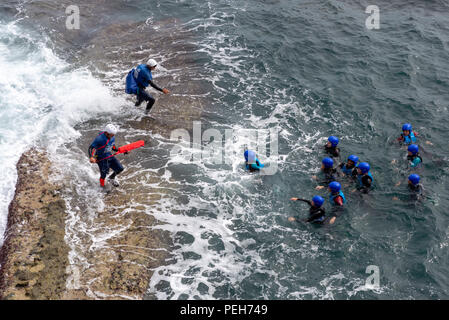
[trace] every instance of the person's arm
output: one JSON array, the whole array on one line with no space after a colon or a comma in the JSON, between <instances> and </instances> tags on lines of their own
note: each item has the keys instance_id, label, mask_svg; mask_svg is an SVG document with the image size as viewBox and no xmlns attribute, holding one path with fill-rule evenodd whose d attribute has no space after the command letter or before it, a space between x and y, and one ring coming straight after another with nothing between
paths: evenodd
<instances>
[{"instance_id":1,"label":"person's arm","mask_svg":"<svg viewBox=\"0 0 449 320\"><path fill-rule=\"evenodd\" d=\"M298 198L293 198L297 200L294 201L301 201L306 203L310 206L312 206L312 204L310 200Z\"/></svg>"},{"instance_id":2,"label":"person's arm","mask_svg":"<svg viewBox=\"0 0 449 320\"><path fill-rule=\"evenodd\" d=\"M96 151L96 150L93 146L93 144L89 147L88 151L89 157L89 159L91 163L95 163L96 161L95 157Z\"/></svg>"},{"instance_id":3,"label":"person's arm","mask_svg":"<svg viewBox=\"0 0 449 320\"><path fill-rule=\"evenodd\" d=\"M155 89L159 91L163 92L163 89L156 85L152 80L148 80L150 86L151 86Z\"/></svg>"}]
</instances>

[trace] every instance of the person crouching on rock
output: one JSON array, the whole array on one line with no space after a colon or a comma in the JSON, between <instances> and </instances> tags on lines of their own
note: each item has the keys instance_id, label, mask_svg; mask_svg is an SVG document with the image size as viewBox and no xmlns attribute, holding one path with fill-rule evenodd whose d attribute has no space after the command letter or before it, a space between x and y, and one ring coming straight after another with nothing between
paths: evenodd
<instances>
[{"instance_id":1,"label":"person crouching on rock","mask_svg":"<svg viewBox=\"0 0 449 320\"><path fill-rule=\"evenodd\" d=\"M108 178L109 182L114 186L118 188L119 184L115 179L116 175L122 172L124 169L120 162L112 155L112 151L118 151L118 149L115 145L115 136L118 130L117 127L112 124L108 124L104 131L100 132L98 136L94 140L90 146L88 151L90 158L90 163L97 163L99 167L100 171L100 186L105 188L105 180L110 168L114 171Z\"/></svg>"},{"instance_id":2,"label":"person crouching on rock","mask_svg":"<svg viewBox=\"0 0 449 320\"><path fill-rule=\"evenodd\" d=\"M139 106L143 101L147 101L146 111L150 111L154 104L156 100L144 90L150 85L157 90L167 94L170 92L168 89L164 88L163 89L154 84L152 74L151 72L156 69L157 64L154 59L149 59L147 64L141 64L136 67L129 72L126 79L126 93L131 94L137 95L137 100L134 106Z\"/></svg>"}]
</instances>

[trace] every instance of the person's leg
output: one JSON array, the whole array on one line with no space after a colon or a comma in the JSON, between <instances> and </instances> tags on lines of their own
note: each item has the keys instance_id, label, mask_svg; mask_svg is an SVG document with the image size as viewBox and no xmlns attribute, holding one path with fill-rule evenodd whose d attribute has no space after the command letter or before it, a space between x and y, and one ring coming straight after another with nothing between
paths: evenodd
<instances>
[{"instance_id":1,"label":"person's leg","mask_svg":"<svg viewBox=\"0 0 449 320\"><path fill-rule=\"evenodd\" d=\"M147 105L146 109L147 111L151 110L151 109L155 102L155 99L145 91L145 88L141 87L139 89L138 99L135 105L138 106L144 101L147 101Z\"/></svg>"},{"instance_id":2,"label":"person's leg","mask_svg":"<svg viewBox=\"0 0 449 320\"><path fill-rule=\"evenodd\" d=\"M145 89L144 87L140 87L139 85L139 88L137 96L137 100L135 104L135 106L139 106L145 99L145 93L146 95Z\"/></svg>"},{"instance_id":3,"label":"person's leg","mask_svg":"<svg viewBox=\"0 0 449 320\"><path fill-rule=\"evenodd\" d=\"M100 171L100 184L103 188L105 185L105 179L109 171L109 165L108 160L104 160L98 163L98 164Z\"/></svg>"},{"instance_id":4,"label":"person's leg","mask_svg":"<svg viewBox=\"0 0 449 320\"><path fill-rule=\"evenodd\" d=\"M155 102L155 100L152 96L148 95L149 100L148 101L146 109L146 111L150 111L152 108Z\"/></svg>"},{"instance_id":5,"label":"person's leg","mask_svg":"<svg viewBox=\"0 0 449 320\"><path fill-rule=\"evenodd\" d=\"M117 175L123 171L124 169L120 162L114 157L111 158L107 160L110 160L109 165L110 167L114 172L110 175L108 179L112 182L114 186L119 186L117 181L114 180L116 176Z\"/></svg>"}]
</instances>

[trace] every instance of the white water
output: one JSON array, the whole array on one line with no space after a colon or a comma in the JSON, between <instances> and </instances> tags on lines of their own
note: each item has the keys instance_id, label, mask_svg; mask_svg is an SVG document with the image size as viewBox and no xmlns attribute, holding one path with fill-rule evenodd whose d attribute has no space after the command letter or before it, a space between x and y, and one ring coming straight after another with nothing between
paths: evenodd
<instances>
[{"instance_id":1,"label":"white water","mask_svg":"<svg viewBox=\"0 0 449 320\"><path fill-rule=\"evenodd\" d=\"M69 64L57 57L46 45L44 41L24 30L14 23L4 24L0 23L0 162L2 166L2 178L0 182L0 245L2 245L7 218L9 202L13 199L17 178L16 165L22 153L32 146L45 147L50 151L52 159L59 159L60 164L65 162L64 157L72 156L61 151L60 147L65 143L70 142L81 134L73 126L96 116L108 113L116 113L123 101L118 98L114 98L109 90L86 69L71 69Z\"/></svg>"}]
</instances>

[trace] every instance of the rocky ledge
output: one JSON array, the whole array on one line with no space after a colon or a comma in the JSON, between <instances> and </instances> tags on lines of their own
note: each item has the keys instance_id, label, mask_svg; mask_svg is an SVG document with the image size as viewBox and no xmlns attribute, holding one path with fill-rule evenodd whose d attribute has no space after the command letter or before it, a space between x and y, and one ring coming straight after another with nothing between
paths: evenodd
<instances>
[{"instance_id":1,"label":"rocky ledge","mask_svg":"<svg viewBox=\"0 0 449 320\"><path fill-rule=\"evenodd\" d=\"M68 260L67 256L69 248L64 240L65 232L65 202L59 195L60 187L50 182L51 164L45 153L36 149L32 149L22 155L17 165L18 179L14 198L10 205L6 232L3 246L0 250L0 299L61 299L64 293L67 276L66 271Z\"/></svg>"}]
</instances>

